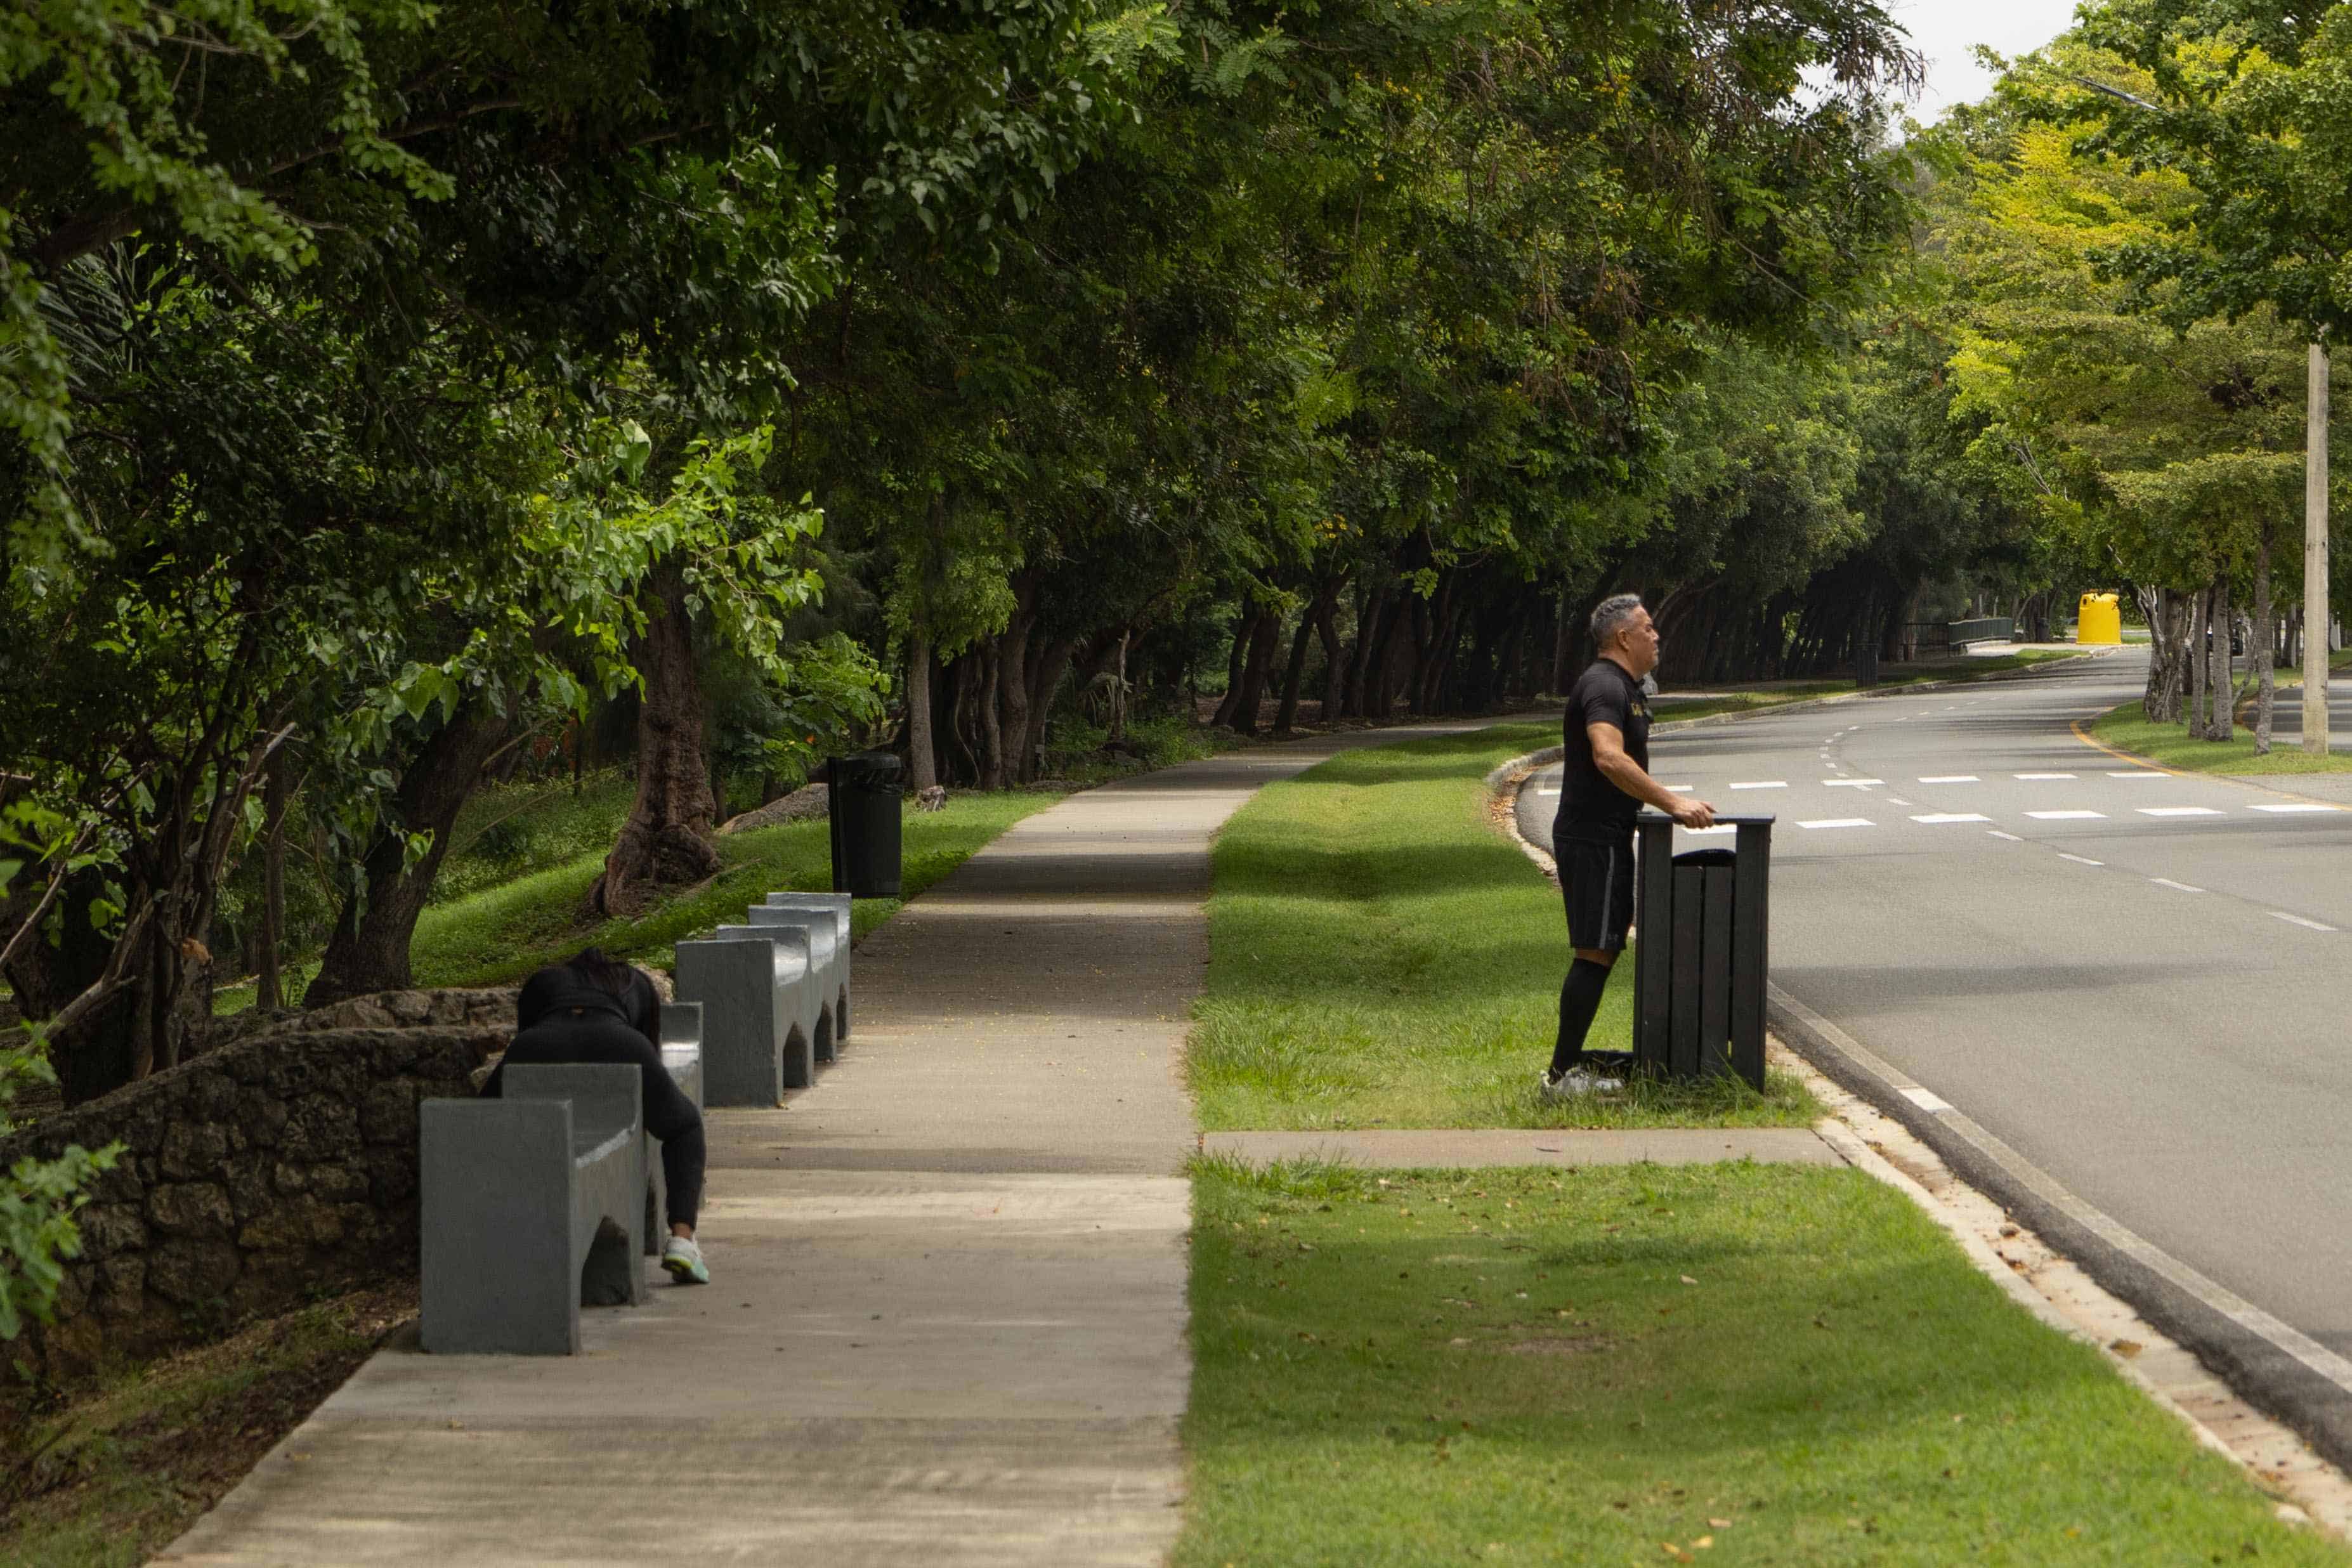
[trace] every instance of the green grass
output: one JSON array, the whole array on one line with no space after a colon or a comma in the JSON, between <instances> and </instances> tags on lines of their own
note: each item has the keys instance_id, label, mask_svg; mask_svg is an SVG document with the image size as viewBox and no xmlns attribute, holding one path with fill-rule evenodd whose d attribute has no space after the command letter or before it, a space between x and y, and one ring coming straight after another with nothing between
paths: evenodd
<instances>
[{"instance_id":1,"label":"green grass","mask_svg":"<svg viewBox=\"0 0 2352 1568\"><path fill-rule=\"evenodd\" d=\"M2087 726L2088 734L2103 744L2178 772L2257 775L2283 775L2352 772L2352 756L2336 752L2321 758L2305 754L2295 741L2275 742L2268 755L2256 756L2252 731L2240 728L2229 742L2190 739L2184 725L2147 720L2142 702L2135 700L2099 716Z\"/></svg>"},{"instance_id":2,"label":"green grass","mask_svg":"<svg viewBox=\"0 0 2352 1568\"><path fill-rule=\"evenodd\" d=\"M1196 1169L1191 1278L1194 1373L1183 1432L1191 1466L1187 1523L1172 1560L1181 1568L1371 1568L1442 1563L1802 1565L2346 1563L2343 1547L2276 1520L2272 1500L2113 1372L2095 1350L2049 1330L2014 1306L1904 1196L1853 1170L1745 1165L1407 1173L1302 1167L1260 1174L1206 1163Z\"/></svg>"},{"instance_id":3,"label":"green grass","mask_svg":"<svg viewBox=\"0 0 2352 1568\"><path fill-rule=\"evenodd\" d=\"M451 847L436 878L432 896L435 903L453 901L524 876L533 868L565 863L587 854L608 852L630 808L636 787L633 769L614 768L586 774L576 796L569 778L519 782L478 791L465 805L453 829Z\"/></svg>"},{"instance_id":4,"label":"green grass","mask_svg":"<svg viewBox=\"0 0 2352 1568\"><path fill-rule=\"evenodd\" d=\"M1732 1079L1683 1086L1637 1084L1623 1094L1545 1107L1533 1091L1557 1031L1558 990L1570 958L1559 892L1493 825L1482 776L1500 763L1550 742L1552 726L1526 724L1348 752L1259 793L1224 828L1215 847L1210 919L1211 962L1186 1063L1204 1129L1498 1126L1804 1125L1821 1112L1794 1077L1774 1073L1761 1097ZM1595 1047L1625 1048L1631 1040L1631 958L1620 962L1590 1039Z\"/></svg>"}]
</instances>

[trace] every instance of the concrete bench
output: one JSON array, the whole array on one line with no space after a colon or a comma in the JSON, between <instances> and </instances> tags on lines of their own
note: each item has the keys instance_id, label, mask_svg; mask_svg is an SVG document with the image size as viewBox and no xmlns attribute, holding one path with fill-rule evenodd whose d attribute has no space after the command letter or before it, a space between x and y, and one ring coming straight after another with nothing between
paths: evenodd
<instances>
[{"instance_id":1,"label":"concrete bench","mask_svg":"<svg viewBox=\"0 0 2352 1568\"><path fill-rule=\"evenodd\" d=\"M701 1063L708 1105L775 1107L787 1088L807 1087L814 1079L815 1021L821 1009L813 980L807 933L793 928L723 927L711 938L678 942L675 946L675 990L680 1001L700 1004L703 1027Z\"/></svg>"},{"instance_id":2,"label":"concrete bench","mask_svg":"<svg viewBox=\"0 0 2352 1568\"><path fill-rule=\"evenodd\" d=\"M821 1064L837 1059L840 1051L841 1022L845 1014L847 950L837 939L835 919L830 911L755 904L746 910L746 924L758 928L781 927L799 929L807 934L814 985L821 1013L815 1040L815 1057Z\"/></svg>"},{"instance_id":3,"label":"concrete bench","mask_svg":"<svg viewBox=\"0 0 2352 1568\"><path fill-rule=\"evenodd\" d=\"M499 1100L428 1100L420 1108L421 1343L432 1353L577 1354L582 1305L639 1304L644 1297L642 1234L647 1178L639 1070L621 1064L508 1065Z\"/></svg>"},{"instance_id":4,"label":"concrete bench","mask_svg":"<svg viewBox=\"0 0 2352 1568\"><path fill-rule=\"evenodd\" d=\"M845 893L808 892L771 892L765 898L762 908L797 910L833 914L835 924L835 946L836 967L836 988L834 994L833 1028L836 1044L848 1037L851 1029L851 974L852 936L851 895Z\"/></svg>"},{"instance_id":5,"label":"concrete bench","mask_svg":"<svg viewBox=\"0 0 2352 1568\"><path fill-rule=\"evenodd\" d=\"M672 1080L698 1110L702 1109L701 1007L698 1002L665 1002L661 1006L659 1054ZM648 1185L644 1249L646 1256L658 1256L667 1237L666 1173L658 1154L658 1140L646 1133Z\"/></svg>"}]
</instances>

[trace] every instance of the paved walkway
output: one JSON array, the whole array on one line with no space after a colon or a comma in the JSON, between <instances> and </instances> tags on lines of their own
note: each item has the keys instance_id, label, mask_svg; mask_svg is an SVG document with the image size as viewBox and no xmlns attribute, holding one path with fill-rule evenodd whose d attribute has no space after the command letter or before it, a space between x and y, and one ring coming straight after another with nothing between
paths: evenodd
<instances>
[{"instance_id":1,"label":"paved walkway","mask_svg":"<svg viewBox=\"0 0 2352 1568\"><path fill-rule=\"evenodd\" d=\"M1180 1527L1188 1189L1177 1172L1196 1143L1177 1058L1205 961L1209 837L1257 787L1344 749L1473 725L1375 731L1237 753L1084 793L1024 821L870 937L856 956L854 1026L843 1060L783 1111L714 1111L705 1240L717 1284L700 1290L657 1287L647 1308L589 1312L580 1358L434 1358L397 1344L376 1355L159 1562L247 1564L775 1563L969 1568L1160 1563Z\"/></svg>"}]
</instances>

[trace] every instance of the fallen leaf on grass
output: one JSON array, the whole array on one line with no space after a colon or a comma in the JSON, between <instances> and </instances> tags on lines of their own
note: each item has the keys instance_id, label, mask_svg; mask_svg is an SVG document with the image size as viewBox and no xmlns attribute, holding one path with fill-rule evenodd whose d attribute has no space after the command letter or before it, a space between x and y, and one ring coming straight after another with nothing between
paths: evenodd
<instances>
[{"instance_id":1,"label":"fallen leaf on grass","mask_svg":"<svg viewBox=\"0 0 2352 1568\"><path fill-rule=\"evenodd\" d=\"M1732 1525L1733 1520L1727 1519L1709 1518L1707 1521L1710 1527L1719 1530L1728 1528Z\"/></svg>"},{"instance_id":2,"label":"fallen leaf on grass","mask_svg":"<svg viewBox=\"0 0 2352 1568\"><path fill-rule=\"evenodd\" d=\"M1661 1545L1662 1551L1672 1559L1681 1562L1696 1561L1677 1544L1670 1542L1662 1542Z\"/></svg>"},{"instance_id":3,"label":"fallen leaf on grass","mask_svg":"<svg viewBox=\"0 0 2352 1568\"><path fill-rule=\"evenodd\" d=\"M1682 1283L1687 1286L1696 1286L1698 1282L1694 1277L1684 1275L1680 1277Z\"/></svg>"}]
</instances>

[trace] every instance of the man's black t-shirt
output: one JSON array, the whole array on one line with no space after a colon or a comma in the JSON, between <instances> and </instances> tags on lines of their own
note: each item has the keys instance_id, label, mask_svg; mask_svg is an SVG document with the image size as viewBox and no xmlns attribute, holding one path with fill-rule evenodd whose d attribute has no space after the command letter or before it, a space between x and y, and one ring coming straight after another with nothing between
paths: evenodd
<instances>
[{"instance_id":1,"label":"man's black t-shirt","mask_svg":"<svg viewBox=\"0 0 2352 1568\"><path fill-rule=\"evenodd\" d=\"M1646 772L1650 712L1639 682L1618 663L1603 658L1595 661L1580 678L1569 696L1564 715L1564 781L1553 837L1595 842L1618 842L1631 834L1641 804L1612 783L1595 765L1587 726L1604 722L1619 729L1629 758Z\"/></svg>"}]
</instances>

